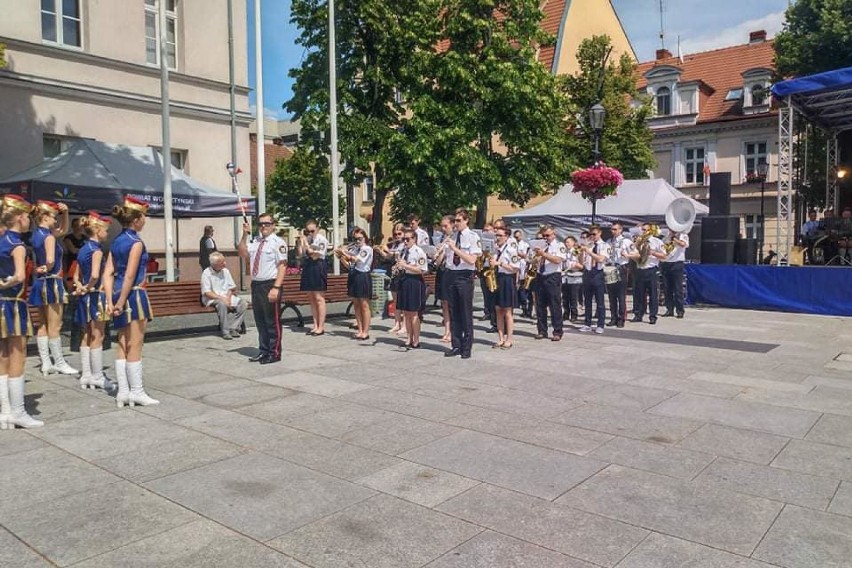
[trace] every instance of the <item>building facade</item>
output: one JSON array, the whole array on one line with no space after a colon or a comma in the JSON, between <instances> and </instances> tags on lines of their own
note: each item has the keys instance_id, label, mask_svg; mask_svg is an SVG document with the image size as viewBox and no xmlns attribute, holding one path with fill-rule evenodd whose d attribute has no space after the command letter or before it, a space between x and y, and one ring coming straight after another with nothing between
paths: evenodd
<instances>
[{"instance_id":1,"label":"building facade","mask_svg":"<svg viewBox=\"0 0 852 568\"><path fill-rule=\"evenodd\" d=\"M159 1L167 2L166 57L170 68L171 162L193 177L225 192L231 189L225 165L231 158L228 22L227 0L3 0L0 4L0 43L6 44L7 67L0 71L0 180L61 152L72 138L91 138L110 143L158 147L162 145L160 92ZM236 160L247 164L249 157L246 0L233 0L236 133ZM230 219L182 220L178 226L181 278L198 277L198 241L204 224L214 224L220 248L233 250L234 222ZM144 231L147 245L157 257L164 251L163 224L153 218Z\"/></svg>"}]
</instances>

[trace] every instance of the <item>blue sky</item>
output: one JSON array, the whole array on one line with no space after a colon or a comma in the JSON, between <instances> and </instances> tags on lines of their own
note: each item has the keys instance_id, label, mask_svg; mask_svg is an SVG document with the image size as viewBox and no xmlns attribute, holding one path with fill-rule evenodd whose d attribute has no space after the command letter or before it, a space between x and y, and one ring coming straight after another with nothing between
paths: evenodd
<instances>
[{"instance_id":1,"label":"blue sky","mask_svg":"<svg viewBox=\"0 0 852 568\"><path fill-rule=\"evenodd\" d=\"M676 54L679 35L682 54L693 53L747 42L749 31L765 29L771 37L780 30L788 0L713 0L663 0L663 15L666 48ZM290 24L290 0L262 0L264 105L267 117L288 118L281 105L291 97L292 82L287 75L289 69L300 65L303 55L303 49L295 43L297 32ZM660 0L612 0L640 61L652 60L660 44ZM253 89L255 85L254 44L254 2L260 0L248 0L249 84ZM255 100L253 92L249 99L254 110Z\"/></svg>"}]
</instances>

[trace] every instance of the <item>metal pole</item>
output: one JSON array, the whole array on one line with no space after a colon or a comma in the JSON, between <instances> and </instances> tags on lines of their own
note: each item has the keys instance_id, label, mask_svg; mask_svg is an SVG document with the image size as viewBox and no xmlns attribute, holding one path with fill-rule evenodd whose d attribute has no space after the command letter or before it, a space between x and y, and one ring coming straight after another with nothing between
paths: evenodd
<instances>
[{"instance_id":1,"label":"metal pole","mask_svg":"<svg viewBox=\"0 0 852 568\"><path fill-rule=\"evenodd\" d=\"M265 180L265 122L263 82L262 43L261 20L261 0L255 0L255 47L256 109L257 128L256 132L257 180L257 207L261 212L266 210Z\"/></svg>"},{"instance_id":2,"label":"metal pole","mask_svg":"<svg viewBox=\"0 0 852 568\"><path fill-rule=\"evenodd\" d=\"M764 251L765 227L765 177L761 179L761 192L760 215L760 223L759 246L759 252L758 265L762 262Z\"/></svg>"},{"instance_id":3,"label":"metal pole","mask_svg":"<svg viewBox=\"0 0 852 568\"><path fill-rule=\"evenodd\" d=\"M335 11L334 0L328 0L329 51L329 56L330 126L331 142L330 151L332 186L332 215L333 219L332 238L332 246L336 247L341 245L340 234L339 211L339 166L338 147L337 114L336 69L336 54ZM338 256L334 255L333 265L334 275L340 274L340 264Z\"/></svg>"},{"instance_id":4,"label":"metal pole","mask_svg":"<svg viewBox=\"0 0 852 568\"><path fill-rule=\"evenodd\" d=\"M167 27L166 0L160 0L158 13L160 38L161 103L162 145L161 157L163 161L163 199L166 282L175 282L175 267L173 245L173 213L171 167L170 120L169 97L169 76L167 46Z\"/></svg>"},{"instance_id":5,"label":"metal pole","mask_svg":"<svg viewBox=\"0 0 852 568\"><path fill-rule=\"evenodd\" d=\"M236 140L235 84L234 53L233 20L233 0L227 0L228 53L229 65L230 125L230 162L236 167L237 163ZM241 290L245 290L245 271L242 257L239 257L239 284ZM234 216L233 225L234 243L237 243L241 237L240 219ZM233 179L232 181L232 192L238 195L236 187L233 186Z\"/></svg>"}]
</instances>

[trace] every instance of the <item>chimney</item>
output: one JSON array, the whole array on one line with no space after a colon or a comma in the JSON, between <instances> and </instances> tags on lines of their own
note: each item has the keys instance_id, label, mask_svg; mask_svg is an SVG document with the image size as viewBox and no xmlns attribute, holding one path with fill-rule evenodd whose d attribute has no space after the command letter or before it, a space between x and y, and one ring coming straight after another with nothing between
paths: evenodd
<instances>
[{"instance_id":1,"label":"chimney","mask_svg":"<svg viewBox=\"0 0 852 568\"><path fill-rule=\"evenodd\" d=\"M750 32L749 37L749 43L752 44L762 43L766 41L767 37L767 32L764 30L754 31Z\"/></svg>"},{"instance_id":2,"label":"chimney","mask_svg":"<svg viewBox=\"0 0 852 568\"><path fill-rule=\"evenodd\" d=\"M670 51L664 48L656 50L656 60L658 61L670 58L672 57L672 55Z\"/></svg>"}]
</instances>

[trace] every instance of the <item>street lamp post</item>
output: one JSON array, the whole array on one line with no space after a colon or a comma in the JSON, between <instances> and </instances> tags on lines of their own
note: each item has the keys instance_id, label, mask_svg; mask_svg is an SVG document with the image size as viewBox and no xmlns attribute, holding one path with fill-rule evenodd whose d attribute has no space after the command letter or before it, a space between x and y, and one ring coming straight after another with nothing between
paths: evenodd
<instances>
[{"instance_id":1,"label":"street lamp post","mask_svg":"<svg viewBox=\"0 0 852 568\"><path fill-rule=\"evenodd\" d=\"M765 219L765 184L769 169L769 165L765 160L761 160L757 166L757 173L761 181L760 221L760 225L758 246L759 254L758 263L761 263L764 257Z\"/></svg>"},{"instance_id":2,"label":"street lamp post","mask_svg":"<svg viewBox=\"0 0 852 568\"><path fill-rule=\"evenodd\" d=\"M606 109L599 103L597 103L589 109L589 123L593 131L594 139L594 152L593 156L594 164L597 165L601 158L600 145L601 134L606 114ZM592 224L594 224L596 219L596 198L592 197Z\"/></svg>"}]
</instances>

